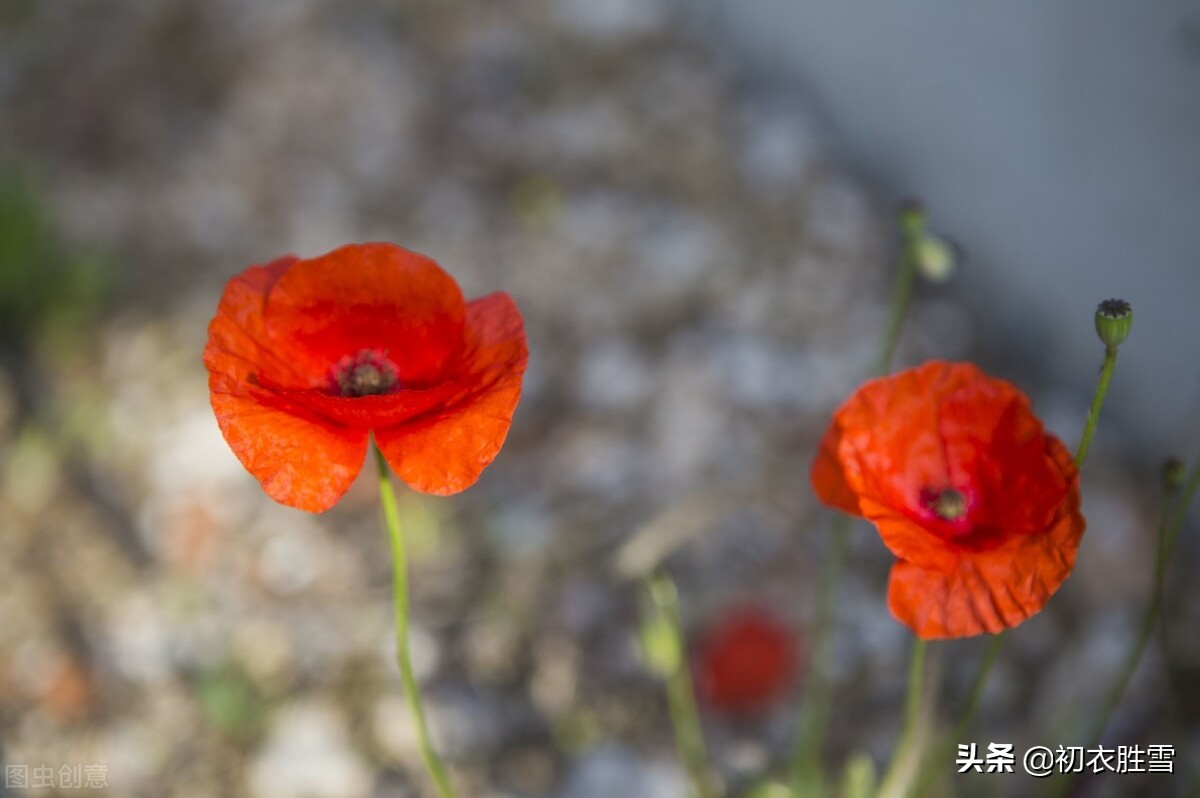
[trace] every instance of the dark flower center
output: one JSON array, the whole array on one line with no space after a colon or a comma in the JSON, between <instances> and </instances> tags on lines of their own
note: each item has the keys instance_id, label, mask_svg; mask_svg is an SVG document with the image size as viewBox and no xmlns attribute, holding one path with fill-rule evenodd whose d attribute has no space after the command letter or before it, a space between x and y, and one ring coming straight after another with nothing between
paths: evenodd
<instances>
[{"instance_id":1,"label":"dark flower center","mask_svg":"<svg viewBox=\"0 0 1200 798\"><path fill-rule=\"evenodd\" d=\"M933 513L943 520L952 522L960 520L965 516L967 508L965 495L953 488L946 488L938 493L931 505Z\"/></svg>"},{"instance_id":2,"label":"dark flower center","mask_svg":"<svg viewBox=\"0 0 1200 798\"><path fill-rule=\"evenodd\" d=\"M392 392L398 384L398 374L395 366L382 350L364 349L354 355L344 357L333 367L331 377L331 389L342 397L360 397L385 394Z\"/></svg>"}]
</instances>

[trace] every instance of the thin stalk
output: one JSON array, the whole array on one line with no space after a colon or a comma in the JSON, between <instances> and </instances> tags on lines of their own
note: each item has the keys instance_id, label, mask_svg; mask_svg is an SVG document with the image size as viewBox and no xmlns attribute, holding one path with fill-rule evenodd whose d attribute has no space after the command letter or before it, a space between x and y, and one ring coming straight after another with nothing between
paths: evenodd
<instances>
[{"instance_id":1,"label":"thin stalk","mask_svg":"<svg viewBox=\"0 0 1200 798\"><path fill-rule=\"evenodd\" d=\"M814 659L802 700L797 740L789 769L793 790L806 789L808 794L822 794L824 780L820 762L824 746L832 701L830 671L836 599L847 553L850 528L850 517L842 515L835 521L831 532L833 540L827 552L817 606L813 643ZM903 224L904 239L890 302L888 319L882 335L872 375L880 376L889 372L908 311L917 270L914 234Z\"/></svg>"},{"instance_id":2,"label":"thin stalk","mask_svg":"<svg viewBox=\"0 0 1200 798\"><path fill-rule=\"evenodd\" d=\"M941 760L948 760L954 750L953 745L955 741L964 739L969 730L977 711L984 687L1001 649L1006 633L1002 632L993 636L973 681L967 704L954 729L954 738L940 746L934 761L927 763L923 769L924 773L918 780L917 787L922 788L930 786L937 781ZM1076 468L1081 469L1089 453L1117 360L1117 346L1106 346L1105 356L1081 437L1074 458ZM920 791L913 795L922 795Z\"/></svg>"},{"instance_id":3,"label":"thin stalk","mask_svg":"<svg viewBox=\"0 0 1200 798\"><path fill-rule=\"evenodd\" d=\"M1107 346L1103 363L1092 403L1089 409L1085 427L1074 458L1077 465L1080 469L1087 456L1097 427L1101 409L1104 403L1116 364L1118 348L1114 346Z\"/></svg>"},{"instance_id":4,"label":"thin stalk","mask_svg":"<svg viewBox=\"0 0 1200 798\"><path fill-rule=\"evenodd\" d=\"M1166 560L1169 559L1184 525L1186 513L1200 486L1200 460L1193 467L1190 475L1183 489L1173 517L1166 533L1166 545L1164 552L1162 567L1165 571Z\"/></svg>"},{"instance_id":5,"label":"thin stalk","mask_svg":"<svg viewBox=\"0 0 1200 798\"><path fill-rule=\"evenodd\" d=\"M840 514L833 522L831 547L823 571L814 624L814 648L809 678L804 687L799 731L791 762L791 785L796 794L821 794L824 788L820 765L832 704L831 681L835 595L847 555L850 521L850 516Z\"/></svg>"},{"instance_id":6,"label":"thin stalk","mask_svg":"<svg viewBox=\"0 0 1200 798\"><path fill-rule=\"evenodd\" d=\"M456 798L456 793L451 784L446 770L431 741L423 705L422 695L413 670L409 646L409 601L407 553L395 493L391 483L389 467L380 449L372 444L379 472L380 496L391 547L394 572L394 605L396 636L396 657L408 706L416 727L421 756L441 798Z\"/></svg>"},{"instance_id":7,"label":"thin stalk","mask_svg":"<svg viewBox=\"0 0 1200 798\"><path fill-rule=\"evenodd\" d=\"M694 688L686 658L681 655L675 661L666 676L668 704L679 759L683 764L697 798L715 798L721 793L714 784L708 769L708 759L695 698ZM677 590L672 580L664 574L658 573L648 578L647 592L660 619L665 622L673 638L672 645L676 651L682 653L685 649Z\"/></svg>"},{"instance_id":8,"label":"thin stalk","mask_svg":"<svg viewBox=\"0 0 1200 798\"><path fill-rule=\"evenodd\" d=\"M1144 612L1135 641L1117 677L1109 689L1101 709L1087 738L1086 750L1093 750L1100 744L1104 732L1145 652L1162 609L1166 566L1171 557L1176 540L1185 520L1186 514L1200 481L1200 462L1193 469L1187 486L1176 502L1172 491L1166 489L1160 502L1155 561L1155 573L1151 599ZM1065 796L1078 776L1072 772L1057 780L1052 795Z\"/></svg>"},{"instance_id":9,"label":"thin stalk","mask_svg":"<svg viewBox=\"0 0 1200 798\"><path fill-rule=\"evenodd\" d=\"M916 277L917 261L914 250L916 245L909 234L903 244L903 253L900 260L889 308L889 316L884 331L873 372L873 376L881 376L888 373L897 347L910 302Z\"/></svg>"},{"instance_id":10,"label":"thin stalk","mask_svg":"<svg viewBox=\"0 0 1200 798\"><path fill-rule=\"evenodd\" d=\"M923 798L945 773L942 763L949 761L954 754L958 742L965 739L976 714L988 676L1000 650L1005 633L1001 633L991 637L971 686L963 713L951 732L943 737L932 755L922 764L918 777L907 794L913 798Z\"/></svg>"},{"instance_id":11,"label":"thin stalk","mask_svg":"<svg viewBox=\"0 0 1200 798\"><path fill-rule=\"evenodd\" d=\"M906 777L905 770L912 757L916 755L914 748L917 744L917 730L920 723L920 711L923 692L925 662L928 643L922 639L915 639L910 657L905 705L905 715L901 735L887 772L881 784L878 795L883 796L900 795L904 794L903 781Z\"/></svg>"}]
</instances>

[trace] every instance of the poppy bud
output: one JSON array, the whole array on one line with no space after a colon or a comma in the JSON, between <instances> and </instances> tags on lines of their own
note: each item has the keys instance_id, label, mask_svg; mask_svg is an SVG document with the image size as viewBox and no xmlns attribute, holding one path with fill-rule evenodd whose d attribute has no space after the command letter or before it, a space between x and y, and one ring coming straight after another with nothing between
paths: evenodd
<instances>
[{"instance_id":1,"label":"poppy bud","mask_svg":"<svg viewBox=\"0 0 1200 798\"><path fill-rule=\"evenodd\" d=\"M956 246L945 239L930 233L923 233L913 243L913 254L920 275L932 283L943 283L952 277L960 258L960 254Z\"/></svg>"},{"instance_id":2,"label":"poppy bud","mask_svg":"<svg viewBox=\"0 0 1200 798\"><path fill-rule=\"evenodd\" d=\"M899 222L908 256L913 262L921 276L933 283L943 283L953 275L960 258L959 250L953 243L928 231L926 214L922 204L915 200L908 200L901 204L899 211Z\"/></svg>"},{"instance_id":3,"label":"poppy bud","mask_svg":"<svg viewBox=\"0 0 1200 798\"><path fill-rule=\"evenodd\" d=\"M1172 492L1178 491L1182 486L1187 476L1185 463L1178 458L1172 457L1167 459L1163 463L1161 473L1162 484L1165 490Z\"/></svg>"},{"instance_id":4,"label":"poppy bud","mask_svg":"<svg viewBox=\"0 0 1200 798\"><path fill-rule=\"evenodd\" d=\"M1127 338L1131 330L1133 317L1131 305L1127 301L1119 299L1109 299L1100 303L1095 314L1095 323L1097 332L1101 340L1109 347L1117 347Z\"/></svg>"}]
</instances>

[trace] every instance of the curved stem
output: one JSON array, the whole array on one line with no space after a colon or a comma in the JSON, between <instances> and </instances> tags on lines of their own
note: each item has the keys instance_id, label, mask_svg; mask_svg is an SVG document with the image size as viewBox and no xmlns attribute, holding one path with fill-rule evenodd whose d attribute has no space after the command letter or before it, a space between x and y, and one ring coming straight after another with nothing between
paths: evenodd
<instances>
[{"instance_id":1,"label":"curved stem","mask_svg":"<svg viewBox=\"0 0 1200 798\"><path fill-rule=\"evenodd\" d=\"M379 473L380 497L390 542L394 572L394 602L396 637L396 657L408 706L416 727L421 756L441 798L457 798L444 766L432 743L427 726L421 693L412 665L409 647L409 610L407 553L401 526L396 496L390 480L390 470L378 445L372 444Z\"/></svg>"},{"instance_id":2,"label":"curved stem","mask_svg":"<svg viewBox=\"0 0 1200 798\"><path fill-rule=\"evenodd\" d=\"M829 677L836 598L847 553L851 518L842 514L833 524L832 533L833 541L827 552L817 604L813 645L814 659L802 700L797 742L793 750L790 775L793 790L808 795L821 795L824 789L821 761L832 701L831 681ZM904 239L890 302L888 319L881 338L877 357L872 369L872 376L880 376L890 371L910 302L917 271L915 232L906 224L901 223Z\"/></svg>"},{"instance_id":3,"label":"curved stem","mask_svg":"<svg viewBox=\"0 0 1200 798\"><path fill-rule=\"evenodd\" d=\"M682 654L685 649L678 599L678 593L673 581L666 574L656 573L647 579L647 592L660 620L664 622L672 637L672 647L679 654L666 676L669 711L679 758L683 764L697 798L714 798L721 793L712 783L707 763L707 754L695 699L695 693L686 659Z\"/></svg>"},{"instance_id":4,"label":"curved stem","mask_svg":"<svg viewBox=\"0 0 1200 798\"><path fill-rule=\"evenodd\" d=\"M1165 570L1166 561L1169 559L1184 525L1187 511L1200 485L1200 460L1194 466L1182 492L1174 514L1165 533L1165 547L1163 551L1163 558L1160 564L1160 570Z\"/></svg>"},{"instance_id":5,"label":"curved stem","mask_svg":"<svg viewBox=\"0 0 1200 798\"><path fill-rule=\"evenodd\" d=\"M932 761L926 764L916 786L919 790L931 786L939 777L940 762L949 760L954 751L954 742L964 739L974 719L988 677L1002 646L1006 633L1002 632L994 636L986 651L973 681L967 704L959 721L954 728L954 738L939 746ZM1115 367L1118 348L1108 345L1082 435L1074 457L1076 468L1081 469L1088 455ZM918 790L914 795L924 794Z\"/></svg>"},{"instance_id":6,"label":"curved stem","mask_svg":"<svg viewBox=\"0 0 1200 798\"><path fill-rule=\"evenodd\" d=\"M914 251L916 243L908 233L903 244L903 253L900 260L889 308L889 316L881 342L873 372L874 376L881 376L888 373L897 347L910 302L915 281L917 262Z\"/></svg>"},{"instance_id":7,"label":"curved stem","mask_svg":"<svg viewBox=\"0 0 1200 798\"><path fill-rule=\"evenodd\" d=\"M910 767L914 756L919 758L919 752L914 748L917 744L917 731L920 721L920 713L924 680L924 668L928 643L922 639L915 639L910 658L905 706L905 717L900 739L878 792L879 796L905 795L904 783L908 776L906 772Z\"/></svg>"},{"instance_id":8,"label":"curved stem","mask_svg":"<svg viewBox=\"0 0 1200 798\"><path fill-rule=\"evenodd\" d=\"M1002 632L991 637L971 686L963 713L958 722L950 733L943 736L941 741L930 756L921 765L917 779L907 794L913 798L923 798L945 773L943 764L951 759L956 750L957 743L965 738L973 722L979 706L984 688L991 670L998 656L1005 634Z\"/></svg>"},{"instance_id":9,"label":"curved stem","mask_svg":"<svg viewBox=\"0 0 1200 798\"><path fill-rule=\"evenodd\" d=\"M1077 466L1081 468L1088 454L1098 422L1101 409L1104 403L1117 358L1117 346L1107 346L1105 355L1098 382L1088 414L1084 430L1074 458Z\"/></svg>"},{"instance_id":10,"label":"curved stem","mask_svg":"<svg viewBox=\"0 0 1200 798\"><path fill-rule=\"evenodd\" d=\"M987 679L1000 651L1006 633L1002 632L993 636L989 642L978 670L972 684L964 712L955 728L954 733L956 740L963 738L969 730L979 706Z\"/></svg>"},{"instance_id":11,"label":"curved stem","mask_svg":"<svg viewBox=\"0 0 1200 798\"><path fill-rule=\"evenodd\" d=\"M1187 486L1177 502L1172 502L1173 494L1166 490L1160 503L1155 561L1155 571L1151 599L1144 611L1136 638L1121 669L1106 695L1102 708L1089 733L1085 750L1094 749L1100 744L1103 734L1125 691L1149 643L1162 608L1166 565L1170 559L1179 533L1183 526L1186 514L1200 481L1200 462L1193 469ZM1078 775L1071 772L1058 780L1052 795L1065 796Z\"/></svg>"},{"instance_id":12,"label":"curved stem","mask_svg":"<svg viewBox=\"0 0 1200 798\"><path fill-rule=\"evenodd\" d=\"M806 682L803 694L799 733L792 757L790 780L794 792L801 795L821 794L823 788L820 764L832 703L832 693L829 674L832 669L832 633L835 615L834 608L836 589L843 569L848 547L850 516L840 514L833 523L831 549L825 562L814 624L814 648L809 678Z\"/></svg>"}]
</instances>

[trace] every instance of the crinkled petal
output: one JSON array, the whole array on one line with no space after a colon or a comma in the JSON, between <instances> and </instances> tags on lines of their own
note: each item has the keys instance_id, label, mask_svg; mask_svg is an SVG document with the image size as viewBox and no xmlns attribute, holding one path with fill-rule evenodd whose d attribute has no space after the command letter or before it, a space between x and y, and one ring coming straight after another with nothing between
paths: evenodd
<instances>
[{"instance_id":1,"label":"crinkled petal","mask_svg":"<svg viewBox=\"0 0 1200 798\"><path fill-rule=\"evenodd\" d=\"M396 366L402 385L427 386L443 381L459 359L464 347L465 302L458 284L434 260L389 243L346 245L323 256L294 263L272 286L265 308L265 328L279 351L292 360L307 380L290 388L320 388L328 379L332 365L363 350L381 349Z\"/></svg>"},{"instance_id":2,"label":"crinkled petal","mask_svg":"<svg viewBox=\"0 0 1200 798\"><path fill-rule=\"evenodd\" d=\"M894 565L889 582L888 601L890 610L896 618L922 639L965 637L985 633L996 633L1019 624L1040 610L1072 571L1086 524L1079 510L1078 487L1072 490L1070 501L1050 528L1043 533L1010 537L1002 546L982 552L962 552L957 563L947 571L926 568L901 560Z\"/></svg>"},{"instance_id":3,"label":"crinkled petal","mask_svg":"<svg viewBox=\"0 0 1200 798\"><path fill-rule=\"evenodd\" d=\"M365 457L368 435L367 430L338 427L319 418L272 405L275 398L264 392L249 391L241 394L233 394L214 389L211 395L212 406L221 431L234 453L246 468L261 484L266 493L280 503L311 512L321 512L330 508L345 494L361 469Z\"/></svg>"},{"instance_id":4,"label":"crinkled petal","mask_svg":"<svg viewBox=\"0 0 1200 798\"><path fill-rule=\"evenodd\" d=\"M470 302L467 311L468 352L463 371L474 376L474 383L461 385L462 391L450 401L420 416L375 431L376 439L387 460L402 481L420 492L445 495L458 492L474 484L482 471L497 455L507 435L521 391L521 383L528 356L522 319L514 303L506 294L498 293Z\"/></svg>"},{"instance_id":5,"label":"crinkled petal","mask_svg":"<svg viewBox=\"0 0 1200 798\"><path fill-rule=\"evenodd\" d=\"M1064 465L1047 456L1047 434L1023 393L1009 382L993 378L983 378L945 397L939 407L939 435L944 444L950 471L950 484L971 487L976 503L971 512L972 523L984 527L1003 529L1007 535L1037 532L1045 529L1057 513L1067 492L1068 483L1076 469L1071 459Z\"/></svg>"},{"instance_id":6,"label":"crinkled petal","mask_svg":"<svg viewBox=\"0 0 1200 798\"><path fill-rule=\"evenodd\" d=\"M939 430L938 406L943 397L984 376L972 365L931 361L923 366L867 382L835 412L835 422L841 430L837 456L843 467L847 484L860 498L871 498L882 504L897 507L914 505L922 487L946 484L949 474L946 452Z\"/></svg>"},{"instance_id":7,"label":"crinkled petal","mask_svg":"<svg viewBox=\"0 0 1200 798\"><path fill-rule=\"evenodd\" d=\"M278 382L294 383L298 378L292 362L278 353L266 333L263 320L263 311L268 293L282 274L297 260L294 256L286 256L264 266L252 266L228 282L218 305L217 311L208 329L208 338L204 354L204 362L215 390L233 391L248 383L252 377L264 376Z\"/></svg>"},{"instance_id":8,"label":"crinkled petal","mask_svg":"<svg viewBox=\"0 0 1200 798\"><path fill-rule=\"evenodd\" d=\"M931 532L926 524L915 520L905 513L869 499L862 499L863 515L875 525L884 543L892 553L901 559L923 568L942 569L950 568L959 558L960 552L952 540Z\"/></svg>"},{"instance_id":9,"label":"crinkled petal","mask_svg":"<svg viewBox=\"0 0 1200 798\"><path fill-rule=\"evenodd\" d=\"M810 480L819 499L827 505L853 515L861 515L858 497L848 484L839 455L841 431L839 426L835 420L830 426L822 440L816 457L811 467Z\"/></svg>"}]
</instances>

